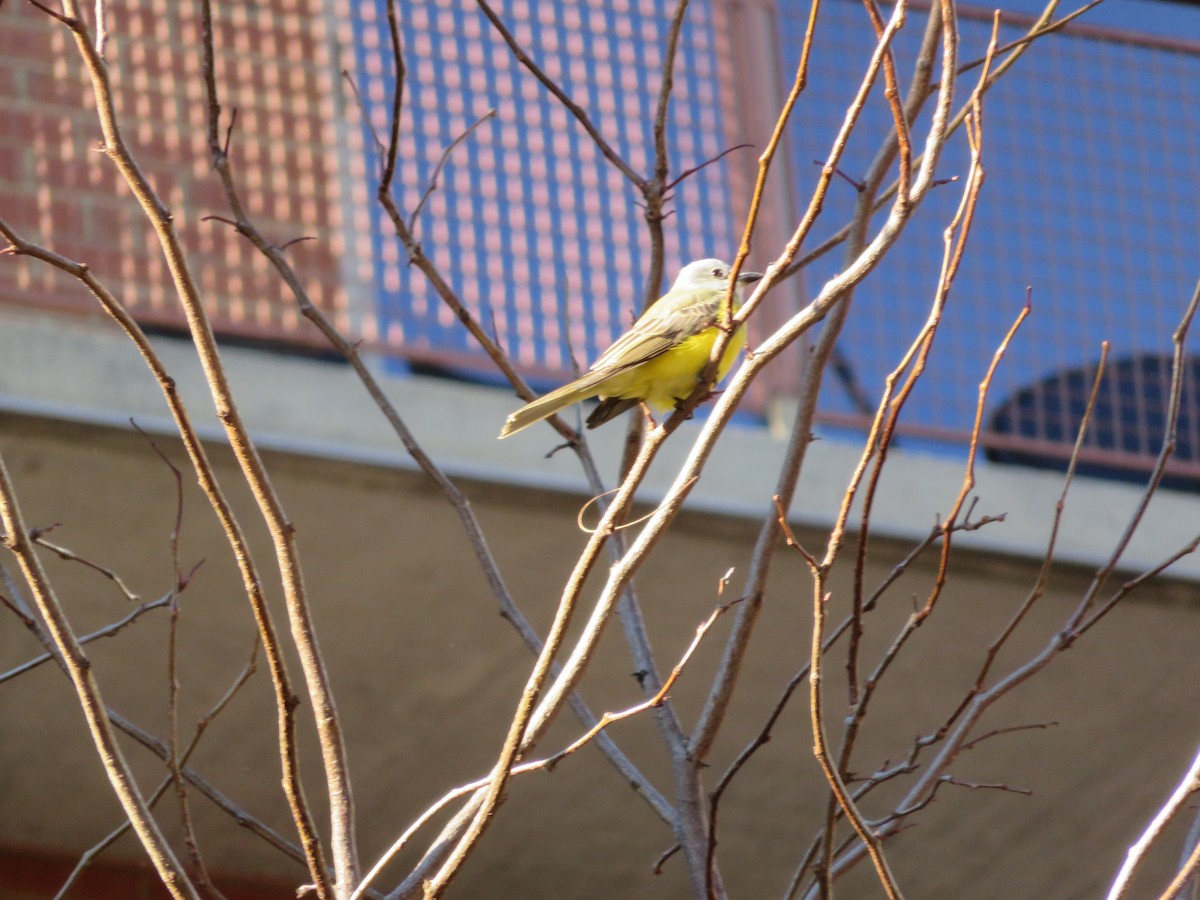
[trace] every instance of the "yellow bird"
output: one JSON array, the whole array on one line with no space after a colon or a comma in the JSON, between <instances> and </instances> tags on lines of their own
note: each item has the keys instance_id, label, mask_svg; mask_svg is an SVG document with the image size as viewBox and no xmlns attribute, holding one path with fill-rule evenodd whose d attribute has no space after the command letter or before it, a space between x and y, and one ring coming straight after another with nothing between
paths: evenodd
<instances>
[{"instance_id":1,"label":"yellow bird","mask_svg":"<svg viewBox=\"0 0 1200 900\"><path fill-rule=\"evenodd\" d=\"M602 401L585 420L591 430L641 402L661 414L689 396L709 359L718 334L717 321L728 287L729 265L717 259L703 259L683 267L670 290L654 303L627 332L609 347L582 377L541 397L509 415L498 438L504 438L555 413L569 405L595 396ZM744 325L731 339L718 366L717 382L726 376L744 344ZM762 273L740 273L732 305L735 312L741 306L743 287L762 279Z\"/></svg>"}]
</instances>

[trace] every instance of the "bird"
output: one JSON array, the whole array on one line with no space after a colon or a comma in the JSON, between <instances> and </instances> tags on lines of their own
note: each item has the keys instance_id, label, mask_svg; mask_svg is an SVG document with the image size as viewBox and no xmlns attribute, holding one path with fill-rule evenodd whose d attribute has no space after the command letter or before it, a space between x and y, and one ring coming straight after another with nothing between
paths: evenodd
<instances>
[{"instance_id":1,"label":"bird","mask_svg":"<svg viewBox=\"0 0 1200 900\"><path fill-rule=\"evenodd\" d=\"M661 414L674 407L691 394L709 359L719 331L718 316L728 290L729 265L711 257L684 265L670 290L647 309L639 319L601 355L584 375L509 414L498 438L505 438L579 401L598 396L602 400L586 419L587 428L593 429L640 403ZM723 379L739 354L745 337L743 325L728 343L718 367L716 381ZM762 279L762 273L744 272L739 274L733 300L734 313L743 301L743 288Z\"/></svg>"}]
</instances>

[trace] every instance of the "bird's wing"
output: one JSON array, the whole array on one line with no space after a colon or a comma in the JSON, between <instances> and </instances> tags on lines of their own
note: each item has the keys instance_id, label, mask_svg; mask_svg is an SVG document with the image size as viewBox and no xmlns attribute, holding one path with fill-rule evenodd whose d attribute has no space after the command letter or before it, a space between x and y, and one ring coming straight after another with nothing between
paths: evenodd
<instances>
[{"instance_id":1,"label":"bird's wing","mask_svg":"<svg viewBox=\"0 0 1200 900\"><path fill-rule=\"evenodd\" d=\"M724 292L710 289L701 289L676 296L667 295L657 302L590 367L592 372L614 372L628 369L657 357L714 324Z\"/></svg>"}]
</instances>

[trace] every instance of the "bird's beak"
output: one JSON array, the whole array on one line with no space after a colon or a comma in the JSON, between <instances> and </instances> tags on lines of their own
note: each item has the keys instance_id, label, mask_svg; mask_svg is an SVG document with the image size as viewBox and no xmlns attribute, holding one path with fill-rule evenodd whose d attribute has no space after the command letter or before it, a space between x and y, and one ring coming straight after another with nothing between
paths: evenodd
<instances>
[{"instance_id":1,"label":"bird's beak","mask_svg":"<svg viewBox=\"0 0 1200 900\"><path fill-rule=\"evenodd\" d=\"M738 274L738 279L739 284L752 284L759 281L764 277L764 273L752 272L742 272Z\"/></svg>"}]
</instances>

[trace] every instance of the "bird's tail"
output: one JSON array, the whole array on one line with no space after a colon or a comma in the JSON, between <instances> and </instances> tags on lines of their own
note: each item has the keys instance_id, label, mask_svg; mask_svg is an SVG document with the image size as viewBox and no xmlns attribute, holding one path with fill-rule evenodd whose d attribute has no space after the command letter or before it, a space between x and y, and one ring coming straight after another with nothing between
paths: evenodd
<instances>
[{"instance_id":1,"label":"bird's tail","mask_svg":"<svg viewBox=\"0 0 1200 900\"><path fill-rule=\"evenodd\" d=\"M499 435L501 439L517 432L547 417L572 404L596 395L597 384L604 379L605 373L590 372L580 378L561 387L528 404L509 415Z\"/></svg>"}]
</instances>

